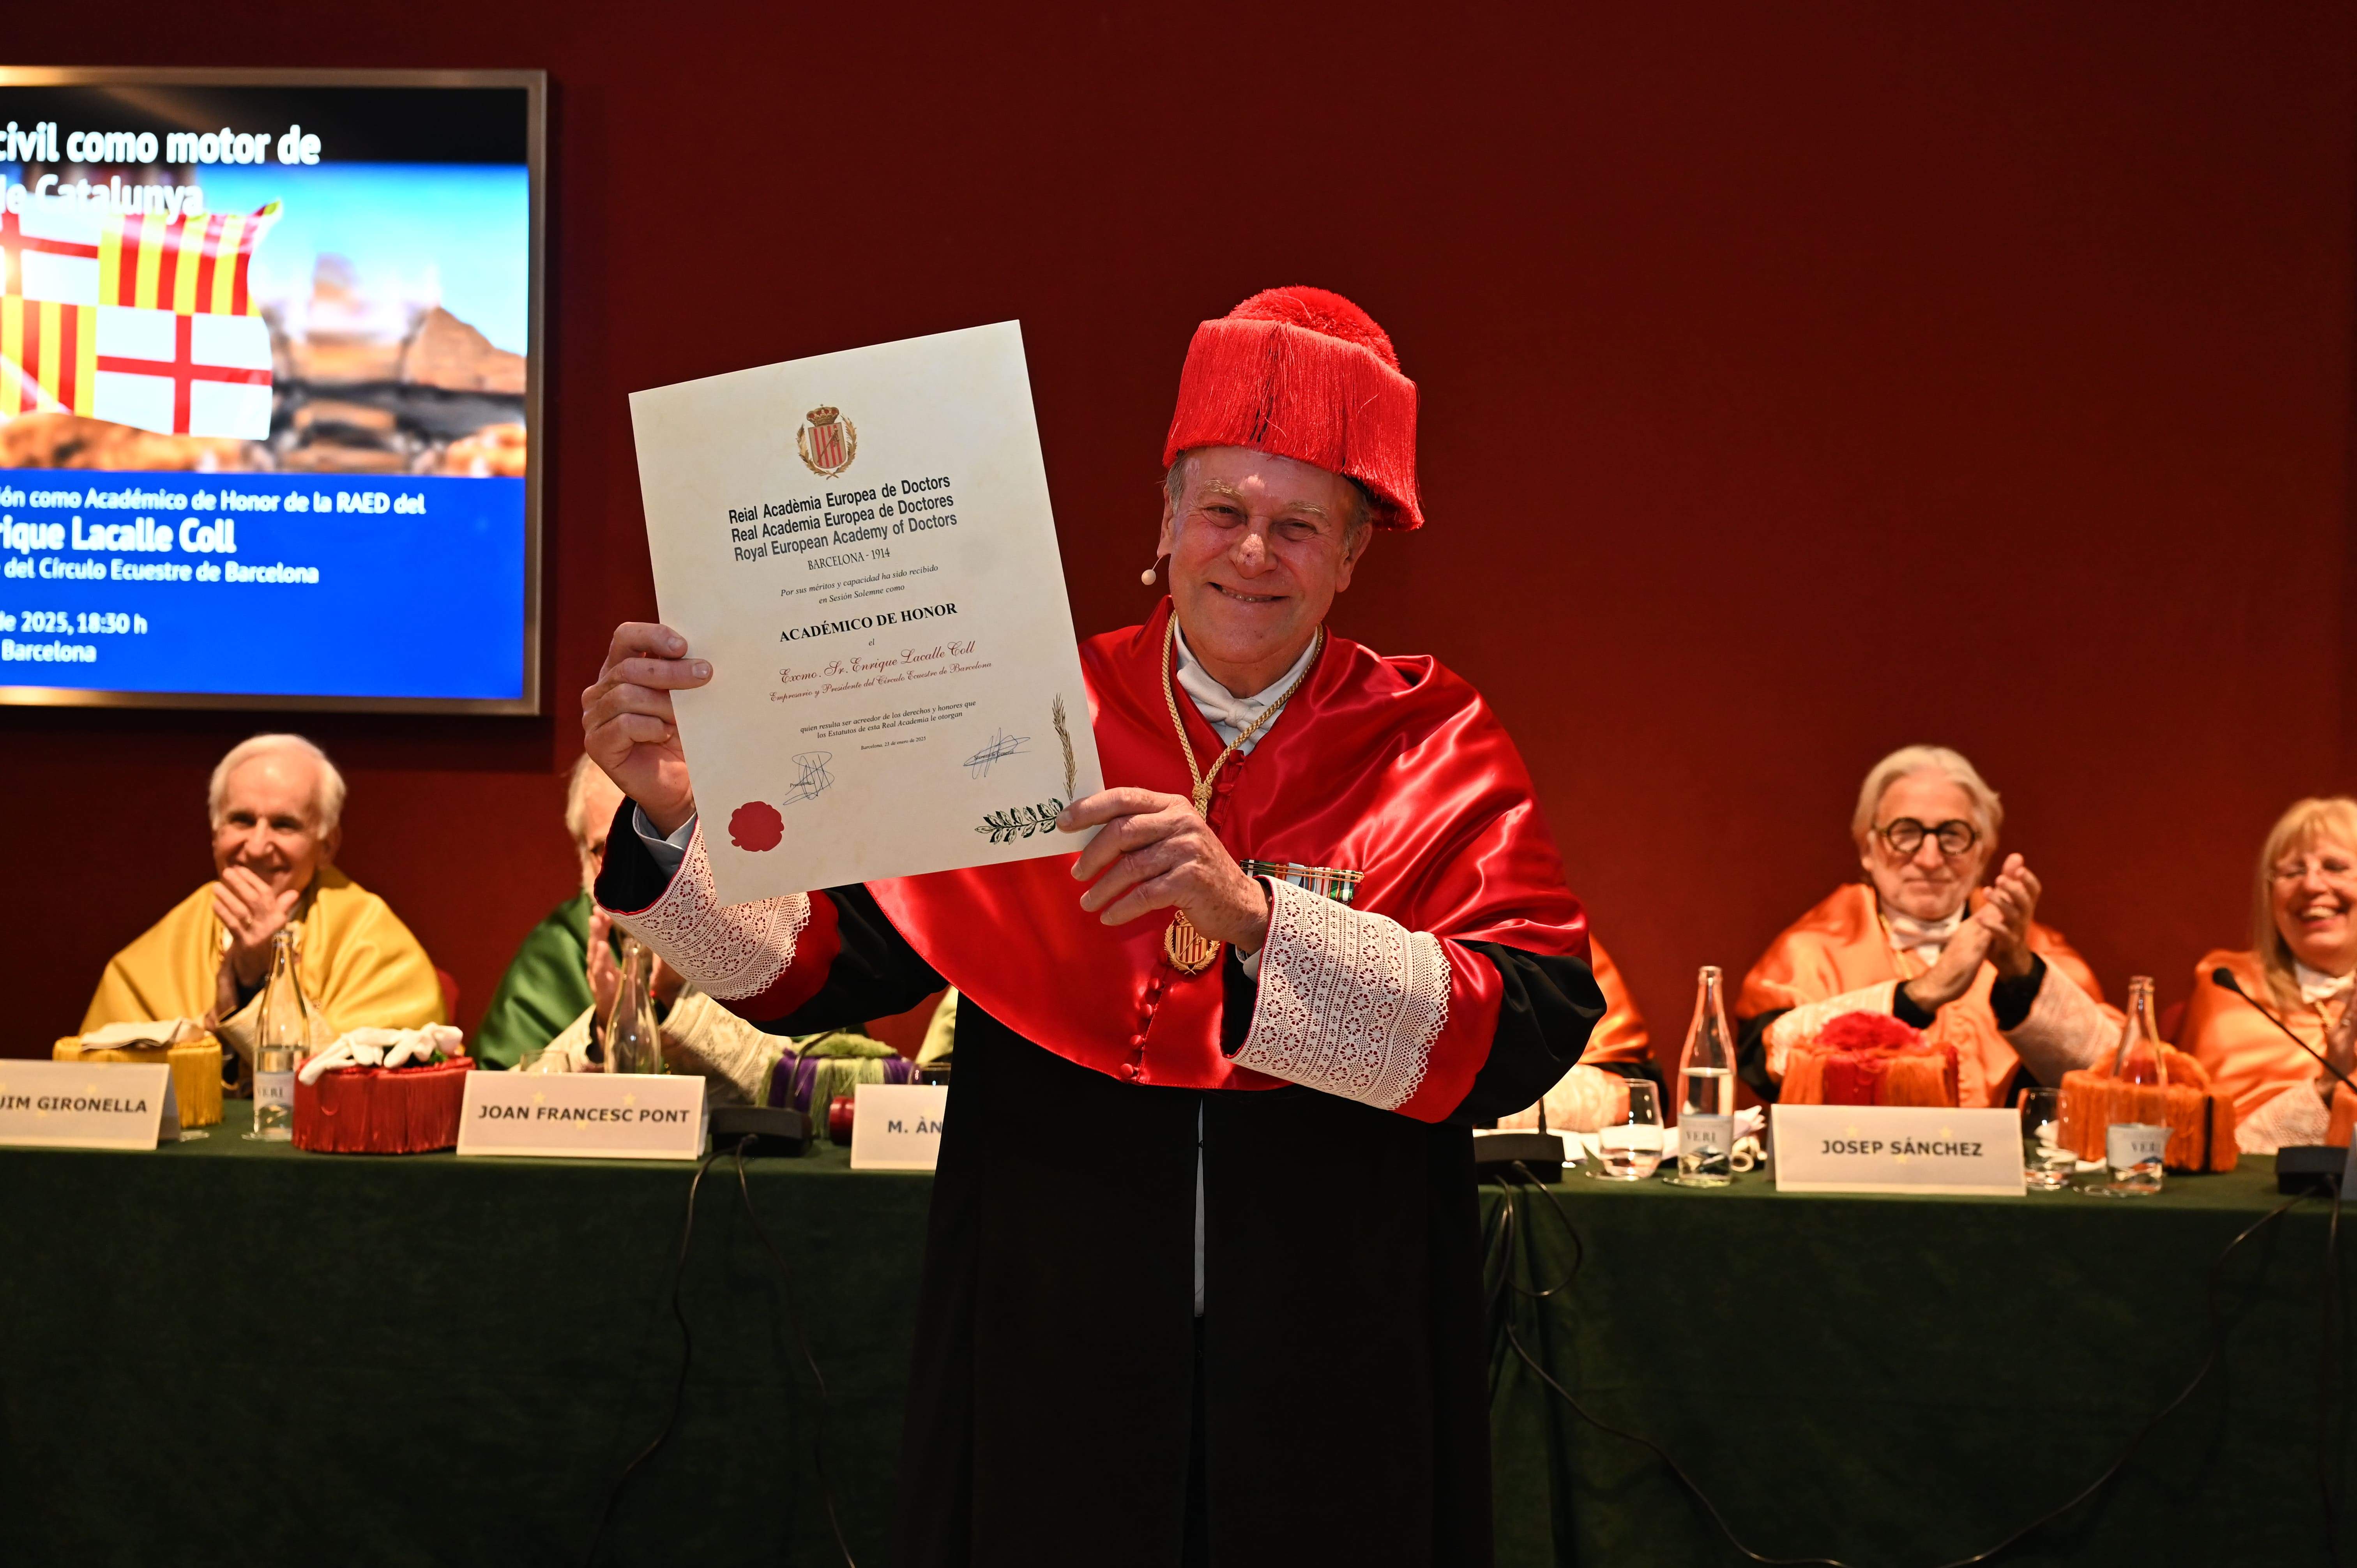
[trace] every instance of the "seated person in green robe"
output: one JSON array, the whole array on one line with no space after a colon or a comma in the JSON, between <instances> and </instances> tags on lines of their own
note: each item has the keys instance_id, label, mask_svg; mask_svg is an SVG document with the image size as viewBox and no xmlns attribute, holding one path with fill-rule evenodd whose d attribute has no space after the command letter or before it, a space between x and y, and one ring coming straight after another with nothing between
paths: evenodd
<instances>
[{"instance_id":1,"label":"seated person in green robe","mask_svg":"<svg viewBox=\"0 0 2357 1568\"><path fill-rule=\"evenodd\" d=\"M472 1041L478 1060L488 1066L545 1072L595 1070L594 1040L621 983L618 945L605 912L595 908L587 891L602 862L606 834L619 804L619 791L586 757L577 760L568 781L565 822L579 859L583 887L530 931L503 977ZM665 1061L672 1070L706 1077L713 1103L782 1103L791 1076L776 1072L780 1060L798 1050L813 1058L845 1058L837 1072L850 1071L852 1062L877 1058L856 1074L859 1080L880 1081L888 1075L891 1047L860 1036L844 1033L799 1042L766 1034L713 1003L657 960L652 979Z\"/></svg>"},{"instance_id":2,"label":"seated person in green robe","mask_svg":"<svg viewBox=\"0 0 2357 1568\"><path fill-rule=\"evenodd\" d=\"M568 782L564 822L580 859L581 887L533 928L518 949L470 1042L479 1064L500 1069L513 1069L528 1052L544 1048L565 1026L593 1005L589 960L591 900L587 890L602 861L606 835L619 793L586 757L577 760ZM609 943L603 967L618 971L618 960Z\"/></svg>"}]
</instances>

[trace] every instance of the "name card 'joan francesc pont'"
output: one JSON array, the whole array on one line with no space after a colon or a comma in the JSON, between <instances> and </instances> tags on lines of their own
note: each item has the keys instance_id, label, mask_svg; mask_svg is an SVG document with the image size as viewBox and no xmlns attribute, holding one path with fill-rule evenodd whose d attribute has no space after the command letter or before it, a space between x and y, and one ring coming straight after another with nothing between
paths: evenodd
<instances>
[{"instance_id":1,"label":"name card 'joan francesc pont'","mask_svg":"<svg viewBox=\"0 0 2357 1568\"><path fill-rule=\"evenodd\" d=\"M586 1157L692 1160L701 1156L705 1141L705 1079L690 1075L474 1073L468 1073L457 1152L459 1156Z\"/></svg>"},{"instance_id":2,"label":"name card 'joan francesc pont'","mask_svg":"<svg viewBox=\"0 0 2357 1568\"><path fill-rule=\"evenodd\" d=\"M728 904L868 880L1074 853L1085 840L1052 828L1062 807L1102 785L1017 325L1008 322L763 367L632 394L633 424L660 614L714 670L710 684L673 699L718 893Z\"/></svg>"}]
</instances>

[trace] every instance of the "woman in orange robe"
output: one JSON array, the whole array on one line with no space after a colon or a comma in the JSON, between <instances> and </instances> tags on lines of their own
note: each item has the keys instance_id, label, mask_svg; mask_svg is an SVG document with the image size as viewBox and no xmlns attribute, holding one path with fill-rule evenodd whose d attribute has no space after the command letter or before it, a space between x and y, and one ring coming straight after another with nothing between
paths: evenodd
<instances>
[{"instance_id":1,"label":"woman in orange robe","mask_svg":"<svg viewBox=\"0 0 2357 1568\"><path fill-rule=\"evenodd\" d=\"M1547 1129L1592 1133L1619 1121L1627 1112L1629 1080L1641 1079L1662 1085L1662 1072L1652 1058L1648 1030L1612 961L1591 930L1589 940L1592 971L1607 1009L1595 1026L1580 1059L1534 1105L1498 1121L1501 1128L1537 1128L1543 1103Z\"/></svg>"},{"instance_id":2,"label":"woman in orange robe","mask_svg":"<svg viewBox=\"0 0 2357 1568\"><path fill-rule=\"evenodd\" d=\"M2245 1153L2272 1154L2286 1144L2349 1144L2356 1098L2285 1032L2286 1028L2355 1078L2352 1036L2357 1036L2357 1009L2351 1006L2352 981L2357 981L2357 800L2333 798L2300 800L2283 814L2266 838L2255 867L2252 950L2213 950L2200 960L2181 1035L2182 1045L2210 1071L2215 1091L2234 1097L2239 1144ZM2233 973L2244 994L2236 995L2212 978L2221 966Z\"/></svg>"},{"instance_id":3,"label":"woman in orange robe","mask_svg":"<svg viewBox=\"0 0 2357 1568\"><path fill-rule=\"evenodd\" d=\"M1965 757L1945 747L1904 747L1879 761L1865 780L1851 826L1866 880L1839 888L1780 935L1747 974L1736 1005L1741 1076L1765 1100L1776 1099L1789 1053L1836 1015L1857 1012L1889 1013L1922 1031L1929 1043L1956 1047L1961 1106L2007 1105L2024 1079L2052 1088L2070 1069L2091 1065L2116 1042L2121 1015L2103 1004L2100 985L2082 958L2055 931L2032 918L2041 885L2018 854L2007 857L1990 886L1978 886L1996 851L2002 803Z\"/></svg>"}]
</instances>

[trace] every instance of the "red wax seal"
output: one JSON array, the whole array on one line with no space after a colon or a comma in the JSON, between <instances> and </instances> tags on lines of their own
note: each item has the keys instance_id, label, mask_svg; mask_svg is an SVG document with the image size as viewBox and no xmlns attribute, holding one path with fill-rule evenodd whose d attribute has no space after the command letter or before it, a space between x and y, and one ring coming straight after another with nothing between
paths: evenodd
<instances>
[{"instance_id":1,"label":"red wax seal","mask_svg":"<svg viewBox=\"0 0 2357 1568\"><path fill-rule=\"evenodd\" d=\"M827 1113L828 1131L831 1141L838 1144L847 1144L851 1142L854 1123L855 1101L852 1096L835 1096L830 1101Z\"/></svg>"},{"instance_id":2,"label":"red wax seal","mask_svg":"<svg viewBox=\"0 0 2357 1568\"><path fill-rule=\"evenodd\" d=\"M781 815L776 808L764 801L751 801L737 807L729 821L730 841L738 848L753 852L764 852L775 848L782 840L783 823Z\"/></svg>"}]
</instances>

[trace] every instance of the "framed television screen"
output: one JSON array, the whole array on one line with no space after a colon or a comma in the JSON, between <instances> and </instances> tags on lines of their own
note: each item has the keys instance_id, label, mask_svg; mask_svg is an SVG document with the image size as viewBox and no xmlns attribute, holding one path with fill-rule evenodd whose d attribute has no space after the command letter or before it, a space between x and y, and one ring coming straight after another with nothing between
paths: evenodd
<instances>
[{"instance_id":1,"label":"framed television screen","mask_svg":"<svg viewBox=\"0 0 2357 1568\"><path fill-rule=\"evenodd\" d=\"M545 78L540 71L290 71L0 68L0 703L536 714L539 703Z\"/></svg>"}]
</instances>

